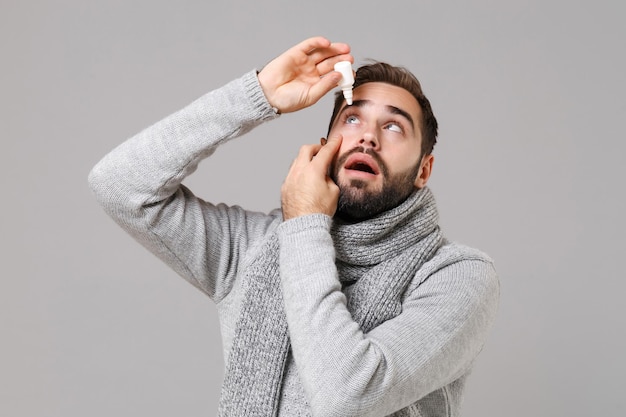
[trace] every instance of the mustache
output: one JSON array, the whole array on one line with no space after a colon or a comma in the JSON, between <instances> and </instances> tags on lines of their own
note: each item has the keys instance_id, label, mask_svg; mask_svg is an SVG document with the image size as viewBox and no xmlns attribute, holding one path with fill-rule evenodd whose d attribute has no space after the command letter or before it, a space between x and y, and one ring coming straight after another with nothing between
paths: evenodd
<instances>
[{"instance_id":1,"label":"mustache","mask_svg":"<svg viewBox=\"0 0 626 417\"><path fill-rule=\"evenodd\" d=\"M380 168L380 172L386 177L388 175L388 171L387 167L382 159L377 152L370 148L365 149L365 148L361 146L357 146L338 157L335 163L335 170L338 170L346 161L352 154L359 153L363 153L368 155L372 157Z\"/></svg>"}]
</instances>

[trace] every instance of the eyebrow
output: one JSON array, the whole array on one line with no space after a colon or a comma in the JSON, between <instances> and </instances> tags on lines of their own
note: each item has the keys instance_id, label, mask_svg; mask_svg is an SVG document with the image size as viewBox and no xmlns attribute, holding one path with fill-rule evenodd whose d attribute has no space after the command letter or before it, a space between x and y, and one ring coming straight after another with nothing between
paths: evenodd
<instances>
[{"instance_id":1,"label":"eyebrow","mask_svg":"<svg viewBox=\"0 0 626 417\"><path fill-rule=\"evenodd\" d=\"M415 124L413 119L410 114L406 111L402 109L395 106L387 105L386 104L386 108L390 113L399 115L405 118L410 124L413 130L415 131ZM374 103L370 100L355 100L352 105L347 105L343 107L337 116L337 120L342 115L344 111L351 107L363 107L367 105L371 105Z\"/></svg>"}]
</instances>

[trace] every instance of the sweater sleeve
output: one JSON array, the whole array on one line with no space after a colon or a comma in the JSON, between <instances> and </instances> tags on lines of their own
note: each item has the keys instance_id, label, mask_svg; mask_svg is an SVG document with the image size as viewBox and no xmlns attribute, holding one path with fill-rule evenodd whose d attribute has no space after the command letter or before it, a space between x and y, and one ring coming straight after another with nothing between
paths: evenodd
<instances>
[{"instance_id":1,"label":"sweater sleeve","mask_svg":"<svg viewBox=\"0 0 626 417\"><path fill-rule=\"evenodd\" d=\"M494 318L499 296L499 285L492 262L484 255L451 246L443 247L435 257L420 269L410 292L403 302L403 313L364 334L351 316L337 274L332 238L329 233L332 219L323 215L312 215L289 220L279 226L281 279L285 301L286 313L294 357L313 415L320 416L377 416L390 414L449 384L467 373L483 345Z\"/></svg>"},{"instance_id":2,"label":"sweater sleeve","mask_svg":"<svg viewBox=\"0 0 626 417\"><path fill-rule=\"evenodd\" d=\"M255 71L251 71L242 77L206 94L184 108L140 132L120 145L103 158L89 173L89 184L99 203L112 218L139 242L163 260L179 274L217 301L223 298L230 290L240 256L249 244L264 233L273 220L270 216L247 212L237 207L228 207L222 204L214 205L202 200L181 184L184 178L194 172L201 160L211 155L219 145L246 132L265 121L277 117L261 90Z\"/></svg>"}]
</instances>

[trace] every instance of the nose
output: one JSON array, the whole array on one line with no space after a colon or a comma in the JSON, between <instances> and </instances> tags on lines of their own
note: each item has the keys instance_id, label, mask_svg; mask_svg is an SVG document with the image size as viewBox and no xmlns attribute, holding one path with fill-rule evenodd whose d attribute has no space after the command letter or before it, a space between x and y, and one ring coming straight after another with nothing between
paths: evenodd
<instances>
[{"instance_id":1,"label":"nose","mask_svg":"<svg viewBox=\"0 0 626 417\"><path fill-rule=\"evenodd\" d=\"M377 137L375 133L371 131L367 130L363 135L359 142L360 145L366 148L373 148L374 150L378 150L379 146L379 142Z\"/></svg>"}]
</instances>

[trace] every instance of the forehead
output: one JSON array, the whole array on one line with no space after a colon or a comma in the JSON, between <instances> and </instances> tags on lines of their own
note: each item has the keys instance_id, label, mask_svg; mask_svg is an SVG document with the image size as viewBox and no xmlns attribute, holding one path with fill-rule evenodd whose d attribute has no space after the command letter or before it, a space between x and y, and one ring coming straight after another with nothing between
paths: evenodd
<instances>
[{"instance_id":1,"label":"forehead","mask_svg":"<svg viewBox=\"0 0 626 417\"><path fill-rule=\"evenodd\" d=\"M389 106L398 108L410 114L416 124L417 130L421 125L422 114L420 106L414 96L409 92L403 88L393 85L381 82L371 82L358 86L353 92L353 98L355 101L360 100L366 100L370 101L377 106L387 107Z\"/></svg>"}]
</instances>

